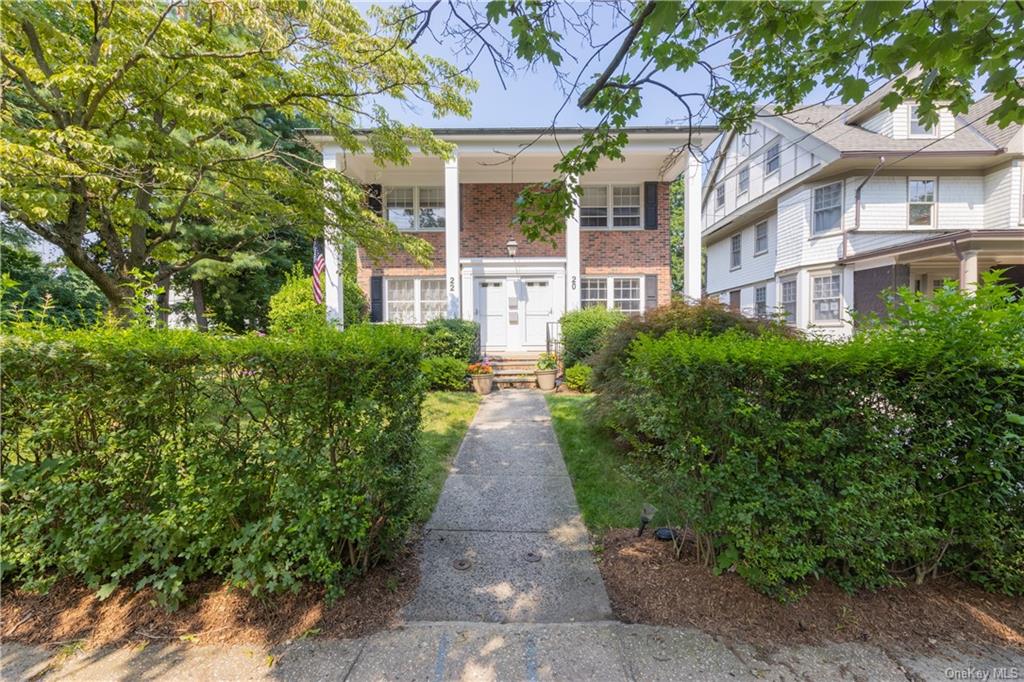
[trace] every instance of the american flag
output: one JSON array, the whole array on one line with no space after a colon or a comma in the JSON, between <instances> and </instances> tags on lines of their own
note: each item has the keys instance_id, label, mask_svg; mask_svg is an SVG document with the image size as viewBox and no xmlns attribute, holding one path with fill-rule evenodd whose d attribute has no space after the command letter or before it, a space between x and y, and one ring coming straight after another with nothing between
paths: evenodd
<instances>
[{"instance_id":1,"label":"american flag","mask_svg":"<svg viewBox=\"0 0 1024 682\"><path fill-rule=\"evenodd\" d=\"M321 279L325 270L325 252L323 239L313 239L313 260L312 277L313 297L316 304L322 304L324 301L323 288Z\"/></svg>"}]
</instances>

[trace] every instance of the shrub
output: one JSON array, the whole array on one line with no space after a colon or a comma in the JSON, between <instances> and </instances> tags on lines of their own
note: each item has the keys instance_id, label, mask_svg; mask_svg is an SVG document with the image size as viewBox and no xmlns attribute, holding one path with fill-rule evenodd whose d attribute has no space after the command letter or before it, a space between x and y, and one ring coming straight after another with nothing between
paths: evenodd
<instances>
[{"instance_id":1,"label":"shrub","mask_svg":"<svg viewBox=\"0 0 1024 682\"><path fill-rule=\"evenodd\" d=\"M325 305L315 303L312 290L311 276L303 270L301 264L295 264L279 291L271 297L269 315L271 333L278 335L286 333L306 333L327 327ZM368 308L365 296L355 281L346 278L344 282L344 307L343 312L345 325L349 326L366 321Z\"/></svg>"},{"instance_id":2,"label":"shrub","mask_svg":"<svg viewBox=\"0 0 1024 682\"><path fill-rule=\"evenodd\" d=\"M755 587L780 596L799 590L806 578L827 575L847 589L875 588L908 576L923 580L939 571L953 572L1007 593L1024 593L1024 386L1024 306L1005 287L983 286L974 298L949 290L928 301L905 291L889 319L845 344L730 331L714 338L670 331L660 338L641 333L628 349L624 375L635 390L614 405L637 457L682 501L702 558L720 570L732 567Z\"/></svg>"},{"instance_id":3,"label":"shrub","mask_svg":"<svg viewBox=\"0 0 1024 682\"><path fill-rule=\"evenodd\" d=\"M455 358L443 357L431 357L422 359L421 369L429 390L454 391L465 390L467 386L467 363Z\"/></svg>"},{"instance_id":4,"label":"shrub","mask_svg":"<svg viewBox=\"0 0 1024 682\"><path fill-rule=\"evenodd\" d=\"M593 307L567 313L561 318L561 326L563 345L563 359L566 367L570 367L586 360L592 354L599 349L608 333L627 318L622 312L603 308Z\"/></svg>"},{"instance_id":5,"label":"shrub","mask_svg":"<svg viewBox=\"0 0 1024 682\"><path fill-rule=\"evenodd\" d=\"M632 427L619 422L626 417L621 413L616 414L615 405L618 401L627 400L632 388L631 382L623 380L624 364L628 356L626 351L631 342L641 333L658 338L671 331L689 335L716 336L731 330L752 337L768 333L791 336L796 334L780 322L747 317L709 298L696 303L675 300L667 305L648 311L643 318L630 318L609 332L600 348L592 356L593 373L590 384L597 393L594 403L594 416L612 430Z\"/></svg>"},{"instance_id":6,"label":"shrub","mask_svg":"<svg viewBox=\"0 0 1024 682\"><path fill-rule=\"evenodd\" d=\"M3 488L0 497L4 519L2 546L4 578L30 589L44 589L59 576L78 576L105 595L119 584L152 587L166 605L177 605L187 582L211 573L258 594L299 588L304 580L323 584L336 596L348 578L392 553L404 541L416 499L420 467L416 441L424 386L419 374L420 338L412 329L363 325L341 332L327 330L302 336L225 338L183 330L113 329L25 331L21 336L3 336Z\"/></svg>"},{"instance_id":7,"label":"shrub","mask_svg":"<svg viewBox=\"0 0 1024 682\"><path fill-rule=\"evenodd\" d=\"M565 370L565 383L567 387L573 390L581 392L587 392L591 390L591 385L592 367L584 364L578 364Z\"/></svg>"},{"instance_id":8,"label":"shrub","mask_svg":"<svg viewBox=\"0 0 1024 682\"><path fill-rule=\"evenodd\" d=\"M479 356L478 352L479 326L476 322L459 319L436 319L427 323L424 329L424 357L443 357L461 360L463 365L477 360Z\"/></svg>"}]
</instances>

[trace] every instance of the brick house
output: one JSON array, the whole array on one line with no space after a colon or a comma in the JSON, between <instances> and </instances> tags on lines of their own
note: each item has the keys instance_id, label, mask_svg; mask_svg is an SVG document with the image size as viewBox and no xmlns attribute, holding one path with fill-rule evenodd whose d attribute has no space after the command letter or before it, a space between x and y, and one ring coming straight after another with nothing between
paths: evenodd
<instances>
[{"instance_id":1,"label":"brick house","mask_svg":"<svg viewBox=\"0 0 1024 682\"><path fill-rule=\"evenodd\" d=\"M887 84L853 106L810 105L785 115L759 117L746 133L723 135L704 185L702 242L707 251L707 294L749 315L782 315L792 325L825 337L846 338L854 332L850 311L884 313L883 292L904 285L928 295L950 279L966 290L974 287L983 271L995 268L1006 270L1007 277L1024 287L1024 132L1019 124L1001 128L986 122L995 105L990 96L977 102L961 117L940 107L938 125L929 128L918 119L914 102L905 102L892 111L881 108L881 99L892 90Z\"/></svg>"},{"instance_id":2,"label":"brick house","mask_svg":"<svg viewBox=\"0 0 1024 682\"><path fill-rule=\"evenodd\" d=\"M378 167L370 155L345 153L328 137L309 136L322 151L325 166L339 169L368 188L369 203L399 228L432 244L432 262L425 267L404 252L374 263L360 250L357 255L358 281L369 299L372 321L420 324L439 317L459 317L480 322L482 350L489 353L538 352L546 347L549 324L558 321L564 312L588 306L604 306L634 313L669 302L671 291L669 239L669 184L688 169L695 199L699 197L699 145L714 137L714 129L689 130L677 127L633 128L622 160L603 162L596 171L581 179L583 199L554 242L529 242L513 225L514 201L525 185L549 180L562 151L579 142L579 130L521 129L435 129L435 135L456 145L456 153L448 160L415 154L407 167ZM330 276L339 258L328 248L328 308L335 316L342 303Z\"/></svg>"}]
</instances>

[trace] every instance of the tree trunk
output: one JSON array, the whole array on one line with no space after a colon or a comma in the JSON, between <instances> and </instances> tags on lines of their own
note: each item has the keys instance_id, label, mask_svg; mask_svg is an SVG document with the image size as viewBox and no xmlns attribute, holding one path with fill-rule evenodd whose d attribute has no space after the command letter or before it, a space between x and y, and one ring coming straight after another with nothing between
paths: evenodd
<instances>
[{"instance_id":1,"label":"tree trunk","mask_svg":"<svg viewBox=\"0 0 1024 682\"><path fill-rule=\"evenodd\" d=\"M205 312L205 305L203 283L202 279L193 278L191 281L191 286L195 316L197 326L200 331L207 331L209 327Z\"/></svg>"},{"instance_id":2,"label":"tree trunk","mask_svg":"<svg viewBox=\"0 0 1024 682\"><path fill-rule=\"evenodd\" d=\"M165 327L169 325L170 288L171 284L170 279L170 275L162 268L155 282L156 286L163 290L156 295L156 317L159 324Z\"/></svg>"}]
</instances>

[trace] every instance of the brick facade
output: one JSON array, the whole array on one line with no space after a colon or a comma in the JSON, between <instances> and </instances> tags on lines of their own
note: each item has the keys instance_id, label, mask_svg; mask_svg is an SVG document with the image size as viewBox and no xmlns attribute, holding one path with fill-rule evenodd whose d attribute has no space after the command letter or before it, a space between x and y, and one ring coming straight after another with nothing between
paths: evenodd
<instances>
[{"instance_id":1,"label":"brick facade","mask_svg":"<svg viewBox=\"0 0 1024 682\"><path fill-rule=\"evenodd\" d=\"M582 274L653 274L658 276L658 305L668 304L671 294L671 284L669 246L669 224L670 218L669 183L663 181L658 188L658 229L604 230L580 230L580 265ZM461 202L460 254L462 258L506 257L506 241L511 234L515 198L526 185L503 183L465 183L460 186ZM368 293L371 275L398 276L444 276L445 236L443 232L420 232L411 233L428 241L434 248L431 267L421 267L406 253L399 253L377 264L370 263L362 249L357 253L359 285ZM548 242L529 242L517 230L518 257L566 257L564 232L556 236L554 245Z\"/></svg>"}]
</instances>

